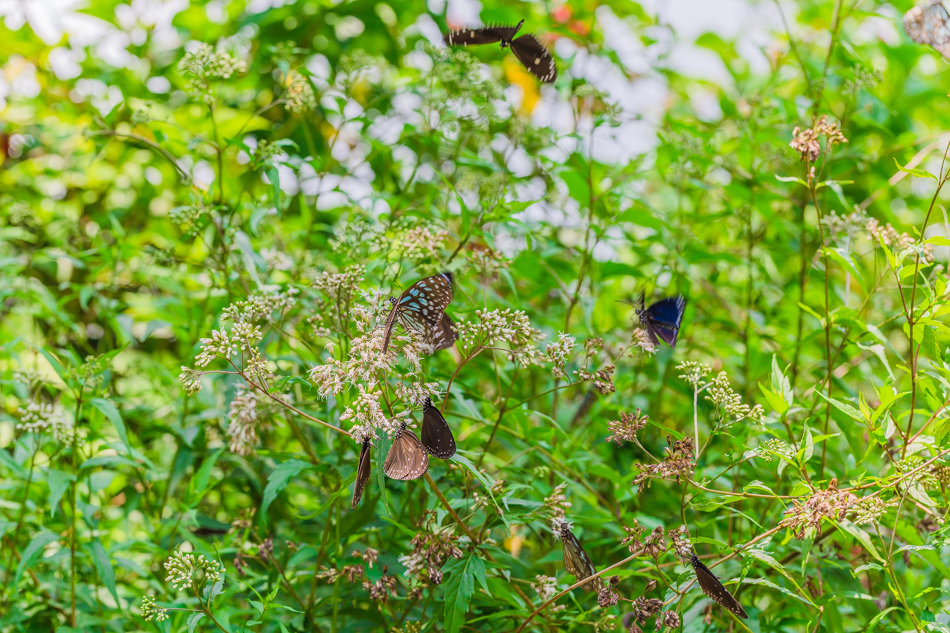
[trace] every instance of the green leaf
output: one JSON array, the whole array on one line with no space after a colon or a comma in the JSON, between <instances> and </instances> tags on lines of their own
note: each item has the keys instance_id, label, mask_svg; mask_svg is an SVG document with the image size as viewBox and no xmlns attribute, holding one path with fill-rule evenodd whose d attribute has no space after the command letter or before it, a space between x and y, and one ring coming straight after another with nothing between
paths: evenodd
<instances>
[{"instance_id":1,"label":"green leaf","mask_svg":"<svg viewBox=\"0 0 950 633\"><path fill-rule=\"evenodd\" d=\"M824 393L816 390L816 394L828 401L834 406L841 411L857 421L861 422L865 424L871 421L866 419L865 419L859 410L848 404L835 399L827 397Z\"/></svg>"},{"instance_id":2,"label":"green leaf","mask_svg":"<svg viewBox=\"0 0 950 633\"><path fill-rule=\"evenodd\" d=\"M47 502L50 510L50 515L53 516L61 498L70 483L75 480L75 475L54 469L49 469L46 474L47 478L47 484L49 488L49 493Z\"/></svg>"},{"instance_id":3,"label":"green leaf","mask_svg":"<svg viewBox=\"0 0 950 633\"><path fill-rule=\"evenodd\" d=\"M278 495L288 484L291 479L307 469L311 468L311 464L297 459L290 459L276 467L270 474L264 491L261 509L261 514L265 517L268 508Z\"/></svg>"},{"instance_id":4,"label":"green leaf","mask_svg":"<svg viewBox=\"0 0 950 633\"><path fill-rule=\"evenodd\" d=\"M810 460L814 453L814 440L810 428L806 422L803 440L803 447L800 451L803 463L806 463Z\"/></svg>"},{"instance_id":5,"label":"green leaf","mask_svg":"<svg viewBox=\"0 0 950 633\"><path fill-rule=\"evenodd\" d=\"M48 531L42 531L36 536L22 552L20 561L14 579L13 586L16 587L20 580L24 571L31 566L43 553L47 545L59 540L61 536Z\"/></svg>"},{"instance_id":6,"label":"green leaf","mask_svg":"<svg viewBox=\"0 0 950 633\"><path fill-rule=\"evenodd\" d=\"M461 464L468 470L481 482L496 508L500 517L506 525L510 525L504 511L499 505L492 492L495 482L481 471L477 469L473 463L460 452L456 452L450 459L454 462Z\"/></svg>"},{"instance_id":7,"label":"green leaf","mask_svg":"<svg viewBox=\"0 0 950 633\"><path fill-rule=\"evenodd\" d=\"M911 168L906 168L900 165L900 164L895 157L894 161L899 171L913 175L916 177L930 178L937 182L938 180L937 176L926 171L921 169Z\"/></svg>"},{"instance_id":8,"label":"green leaf","mask_svg":"<svg viewBox=\"0 0 950 633\"><path fill-rule=\"evenodd\" d=\"M877 624L884 618L884 616L892 611L900 609L896 606L892 606L885 609L876 615L872 619L869 623L866 630L869 632L874 629Z\"/></svg>"},{"instance_id":9,"label":"green leaf","mask_svg":"<svg viewBox=\"0 0 950 633\"><path fill-rule=\"evenodd\" d=\"M111 593L118 605L119 601L116 590L116 581L114 568L110 558L100 541L97 539L89 543L85 544L85 548L91 559L98 575L103 584Z\"/></svg>"},{"instance_id":10,"label":"green leaf","mask_svg":"<svg viewBox=\"0 0 950 633\"><path fill-rule=\"evenodd\" d=\"M869 535L862 529L848 520L842 520L837 526L850 534L875 558L882 563L886 564L885 560L878 552L873 544Z\"/></svg>"},{"instance_id":11,"label":"green leaf","mask_svg":"<svg viewBox=\"0 0 950 633\"><path fill-rule=\"evenodd\" d=\"M191 614L187 621L188 633L194 633L196 626L205 615L205 612L199 611Z\"/></svg>"},{"instance_id":12,"label":"green leaf","mask_svg":"<svg viewBox=\"0 0 950 633\"><path fill-rule=\"evenodd\" d=\"M445 633L458 633L461 629L474 590L476 577L485 587L485 570L484 563L476 553L462 560L457 560L445 566L444 571L446 580L443 585L445 602L443 624L445 628Z\"/></svg>"},{"instance_id":13,"label":"green leaf","mask_svg":"<svg viewBox=\"0 0 950 633\"><path fill-rule=\"evenodd\" d=\"M350 485L354 483L356 478L356 471L354 470L341 484L340 488L335 491L314 511L305 515L298 515L299 519L308 520L320 515L338 499L350 492Z\"/></svg>"},{"instance_id":14,"label":"green leaf","mask_svg":"<svg viewBox=\"0 0 950 633\"><path fill-rule=\"evenodd\" d=\"M792 183L796 183L801 185L807 188L809 184L800 178L796 177L785 177L776 175L775 178L781 182Z\"/></svg>"},{"instance_id":15,"label":"green leaf","mask_svg":"<svg viewBox=\"0 0 950 633\"><path fill-rule=\"evenodd\" d=\"M191 503L193 507L203 496L207 488L210 478L211 472L217 460L224 451L224 448L220 448L204 459L198 471L189 484Z\"/></svg>"},{"instance_id":16,"label":"green leaf","mask_svg":"<svg viewBox=\"0 0 950 633\"><path fill-rule=\"evenodd\" d=\"M102 398L94 398L89 401L95 407L110 421L117 432L119 437L128 451L131 455L132 449L128 437L126 428L124 422L118 409L112 401Z\"/></svg>"}]
</instances>

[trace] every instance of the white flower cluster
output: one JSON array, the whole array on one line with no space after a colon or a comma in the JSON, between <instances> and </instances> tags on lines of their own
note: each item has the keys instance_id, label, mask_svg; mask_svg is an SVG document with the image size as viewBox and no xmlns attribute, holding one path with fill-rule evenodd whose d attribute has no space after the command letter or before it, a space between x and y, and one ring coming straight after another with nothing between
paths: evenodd
<instances>
[{"instance_id":1,"label":"white flower cluster","mask_svg":"<svg viewBox=\"0 0 950 633\"><path fill-rule=\"evenodd\" d=\"M285 312L295 306L300 292L298 288L290 287L283 291L270 294L254 294L248 300L236 302L224 309L221 318L239 323L244 323L260 321L271 323L275 321L274 314Z\"/></svg>"},{"instance_id":2,"label":"white flower cluster","mask_svg":"<svg viewBox=\"0 0 950 633\"><path fill-rule=\"evenodd\" d=\"M552 375L558 379L562 379L566 377L564 369L576 345L576 339L568 333L560 333L557 339L549 344L545 350L543 356L546 361L552 363Z\"/></svg>"},{"instance_id":3,"label":"white flower cluster","mask_svg":"<svg viewBox=\"0 0 950 633\"><path fill-rule=\"evenodd\" d=\"M213 360L220 357L228 360L238 352L238 348L236 342L232 342L227 332L223 330L213 330L211 338L201 338L202 347L200 352L196 358L196 365L199 367L205 367Z\"/></svg>"},{"instance_id":4,"label":"white flower cluster","mask_svg":"<svg viewBox=\"0 0 950 633\"><path fill-rule=\"evenodd\" d=\"M197 95L207 104L213 103L215 99L210 86L210 79L229 79L233 73L242 73L247 71L247 62L237 59L225 52L217 52L210 44L202 43L192 52L187 53L178 64L178 70L184 75L190 75L188 82L191 92Z\"/></svg>"},{"instance_id":5,"label":"white flower cluster","mask_svg":"<svg viewBox=\"0 0 950 633\"><path fill-rule=\"evenodd\" d=\"M685 361L675 367L682 372L679 376L680 379L684 380L690 384L696 389L706 383L704 379L713 369L707 364L698 363L694 361Z\"/></svg>"},{"instance_id":6,"label":"white flower cluster","mask_svg":"<svg viewBox=\"0 0 950 633\"><path fill-rule=\"evenodd\" d=\"M229 449L234 453L245 456L253 454L259 442L258 431L269 428L270 424L269 418L273 413L277 405L270 399L261 397L257 392L244 385L238 385L237 394L229 406L227 434L230 438ZM276 396L286 401L292 397L289 393Z\"/></svg>"},{"instance_id":7,"label":"white flower cluster","mask_svg":"<svg viewBox=\"0 0 950 633\"><path fill-rule=\"evenodd\" d=\"M747 418L757 422L765 420L765 412L761 405L750 406L742 402L741 396L733 391L725 372L720 372L713 381L706 399L712 402L722 411L724 416L732 416L736 423Z\"/></svg>"},{"instance_id":8,"label":"white flower cluster","mask_svg":"<svg viewBox=\"0 0 950 633\"><path fill-rule=\"evenodd\" d=\"M535 576L535 582L531 583L531 587L538 595L540 601L545 602L551 599L557 593L558 587L558 582L556 578L542 575ZM566 608L566 605L552 605L551 611L558 611Z\"/></svg>"},{"instance_id":9,"label":"white flower cluster","mask_svg":"<svg viewBox=\"0 0 950 633\"><path fill-rule=\"evenodd\" d=\"M448 240L449 234L447 230L437 230L433 232L427 227L416 227L405 230L398 238L404 258L415 260L434 259L439 259L440 251Z\"/></svg>"},{"instance_id":10,"label":"white flower cluster","mask_svg":"<svg viewBox=\"0 0 950 633\"><path fill-rule=\"evenodd\" d=\"M178 378L183 387L187 395L193 395L200 391L202 386L201 379L204 373L181 365L181 372Z\"/></svg>"},{"instance_id":11,"label":"white flower cluster","mask_svg":"<svg viewBox=\"0 0 950 633\"><path fill-rule=\"evenodd\" d=\"M224 568L219 562L207 559L202 555L196 556L179 550L173 553L172 557L165 562L164 567L168 573L165 580L173 586L176 590L180 591L190 588L196 588L205 582L216 583L221 581L224 573Z\"/></svg>"},{"instance_id":12,"label":"white flower cluster","mask_svg":"<svg viewBox=\"0 0 950 633\"><path fill-rule=\"evenodd\" d=\"M556 520L563 519L566 515L566 511L570 509L572 505L567 499L565 492L567 484L563 483L554 488L549 496L544 499L543 506L548 509L551 516Z\"/></svg>"},{"instance_id":13,"label":"white flower cluster","mask_svg":"<svg viewBox=\"0 0 950 633\"><path fill-rule=\"evenodd\" d=\"M524 311L516 311L495 309L490 311L482 310L476 311L476 320L459 323L456 328L459 335L458 346L464 355L471 355L483 348L495 346L501 343L508 344L513 359L523 365L541 362L541 355L532 343L543 338L542 334L532 326Z\"/></svg>"},{"instance_id":14,"label":"white flower cluster","mask_svg":"<svg viewBox=\"0 0 950 633\"><path fill-rule=\"evenodd\" d=\"M16 425L16 429L34 433L44 431L48 431L54 440L66 444L71 444L78 440L85 439L86 430L76 427L73 419L58 403L54 404L32 401L24 407L18 408L17 412L21 419Z\"/></svg>"},{"instance_id":15,"label":"white flower cluster","mask_svg":"<svg viewBox=\"0 0 950 633\"><path fill-rule=\"evenodd\" d=\"M167 609L159 606L155 603L154 596L147 595L142 598L141 612L146 622L154 619L155 622L161 622L168 619Z\"/></svg>"}]
</instances>

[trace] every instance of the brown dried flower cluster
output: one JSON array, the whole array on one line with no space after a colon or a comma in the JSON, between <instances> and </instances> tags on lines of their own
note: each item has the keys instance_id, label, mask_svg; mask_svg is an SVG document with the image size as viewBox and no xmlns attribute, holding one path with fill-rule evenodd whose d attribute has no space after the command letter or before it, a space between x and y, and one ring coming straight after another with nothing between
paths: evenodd
<instances>
[{"instance_id":1,"label":"brown dried flower cluster","mask_svg":"<svg viewBox=\"0 0 950 633\"><path fill-rule=\"evenodd\" d=\"M397 584L396 578L387 574L389 568L384 565L382 575L379 580L372 582L368 580L364 580L362 584L363 588L368 591L370 600L378 602L386 603L390 596L395 597Z\"/></svg>"},{"instance_id":2,"label":"brown dried flower cluster","mask_svg":"<svg viewBox=\"0 0 950 633\"><path fill-rule=\"evenodd\" d=\"M459 538L446 531L430 533L417 533L412 540L413 549L412 553L400 557L399 562L405 566L407 578L415 578L424 584L439 585L443 580L442 566L449 556L458 559L462 557L462 551L454 544Z\"/></svg>"},{"instance_id":3,"label":"brown dried flower cluster","mask_svg":"<svg viewBox=\"0 0 950 633\"><path fill-rule=\"evenodd\" d=\"M842 520L858 500L856 496L849 492L837 490L838 481L833 478L829 483L827 490L819 490L803 503L797 499L793 501L793 508L786 511L786 518L782 520L783 525L791 530L798 539L805 539L805 529L810 527L818 529L823 518Z\"/></svg>"},{"instance_id":4,"label":"brown dried flower cluster","mask_svg":"<svg viewBox=\"0 0 950 633\"><path fill-rule=\"evenodd\" d=\"M663 601L659 599L640 596L633 603L631 612L625 614L623 622L625 628L628 632L633 633L641 632L641 628L646 622L650 618L658 614L663 607Z\"/></svg>"},{"instance_id":5,"label":"brown dried flower cluster","mask_svg":"<svg viewBox=\"0 0 950 633\"><path fill-rule=\"evenodd\" d=\"M608 422L608 428L612 434L605 439L609 442L613 441L619 444L625 442L633 442L637 440L637 432L646 426L649 418L647 414L642 414L641 409L637 408L635 414L621 412L621 419Z\"/></svg>"},{"instance_id":6,"label":"brown dried flower cluster","mask_svg":"<svg viewBox=\"0 0 950 633\"><path fill-rule=\"evenodd\" d=\"M643 545L643 554L648 557L652 558L656 558L667 549L664 539L664 531L661 526L657 526L646 538Z\"/></svg>"},{"instance_id":7,"label":"brown dried flower cluster","mask_svg":"<svg viewBox=\"0 0 950 633\"><path fill-rule=\"evenodd\" d=\"M643 532L643 530L635 519L633 527L623 526L622 529L627 535L621 542L623 545L627 545L630 552L632 553L636 553L642 550L643 546L640 540Z\"/></svg>"},{"instance_id":8,"label":"brown dried flower cluster","mask_svg":"<svg viewBox=\"0 0 950 633\"><path fill-rule=\"evenodd\" d=\"M882 226L877 219L872 218L867 221L866 229L873 244L877 246L881 243L898 251L913 247L917 240L912 236L907 233L898 233L890 223ZM934 257L933 252L934 248L933 244L922 244L920 252L923 260L929 263L934 262Z\"/></svg>"},{"instance_id":9,"label":"brown dried flower cluster","mask_svg":"<svg viewBox=\"0 0 950 633\"><path fill-rule=\"evenodd\" d=\"M836 144L848 142L837 125L828 121L827 117L823 116L815 122L811 128L802 129L796 126L793 131L793 139L789 145L801 155L801 160L813 163L819 158L822 150L820 136L825 136L825 147L829 148Z\"/></svg>"},{"instance_id":10,"label":"brown dried flower cluster","mask_svg":"<svg viewBox=\"0 0 950 633\"><path fill-rule=\"evenodd\" d=\"M598 604L601 608L607 608L615 605L620 601L621 597L619 593L615 589L619 582L619 576L611 576L608 580L607 585L599 591L597 600Z\"/></svg>"},{"instance_id":11,"label":"brown dried flower cluster","mask_svg":"<svg viewBox=\"0 0 950 633\"><path fill-rule=\"evenodd\" d=\"M673 530L668 533L673 549L680 558L687 559L692 555L693 549L689 536L689 531L686 525L683 525Z\"/></svg>"},{"instance_id":12,"label":"brown dried flower cluster","mask_svg":"<svg viewBox=\"0 0 950 633\"><path fill-rule=\"evenodd\" d=\"M616 388L613 382L612 375L615 369L615 365L611 363L593 373L583 369L574 372L581 381L592 382L599 393L606 395L615 392Z\"/></svg>"},{"instance_id":13,"label":"brown dried flower cluster","mask_svg":"<svg viewBox=\"0 0 950 633\"><path fill-rule=\"evenodd\" d=\"M655 464L636 464L637 468L641 471L632 481L632 485L637 485L639 494L648 486L653 478L668 479L674 479L679 483L680 476L691 477L695 469L693 437L687 437L674 443L668 435L667 441L670 445L667 449L667 454L663 462Z\"/></svg>"}]
</instances>

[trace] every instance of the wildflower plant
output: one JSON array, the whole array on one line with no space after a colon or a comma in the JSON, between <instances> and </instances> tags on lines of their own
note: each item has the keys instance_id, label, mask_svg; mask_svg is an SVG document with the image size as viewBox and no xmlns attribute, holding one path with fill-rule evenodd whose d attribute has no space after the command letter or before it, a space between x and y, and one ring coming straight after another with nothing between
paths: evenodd
<instances>
[{"instance_id":1,"label":"wildflower plant","mask_svg":"<svg viewBox=\"0 0 950 633\"><path fill-rule=\"evenodd\" d=\"M13 2L0 13L0 456L0 629L235 631L445 630L584 631L728 628L733 617L699 592L686 554L701 556L741 601L751 630L933 630L947 609L950 358L946 134L950 126L939 51L899 35L900 18L825 0L804 0L796 14L736 2L738 32L687 33L654 6L525 3L525 24L558 62L558 82L541 85L508 50L436 47L443 28L513 18L487 6L462 16L452 3L330 4L258 1L129 3L102 10L61 4L49 25ZM414 281L451 272L455 345L437 351L397 323L387 353L381 351L391 302ZM382 473L392 435L403 423L419 432L426 398L443 414L458 446L450 460L431 456L424 478L396 483ZM655 346L624 301L642 291L649 297L685 296L689 301L675 347ZM571 586L551 525L574 525L605 587L596 593ZM695 79L686 69L695 50L729 70ZM364 439L370 471L360 504L350 503Z\"/></svg>"}]
</instances>

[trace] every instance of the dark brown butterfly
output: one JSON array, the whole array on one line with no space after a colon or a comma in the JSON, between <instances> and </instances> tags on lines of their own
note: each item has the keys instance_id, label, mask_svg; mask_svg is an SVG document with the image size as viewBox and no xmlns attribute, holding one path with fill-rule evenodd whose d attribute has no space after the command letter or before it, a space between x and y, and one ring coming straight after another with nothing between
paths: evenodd
<instances>
[{"instance_id":1,"label":"dark brown butterfly","mask_svg":"<svg viewBox=\"0 0 950 633\"><path fill-rule=\"evenodd\" d=\"M352 500L351 508L355 508L360 501L370 476L371 469L370 462L371 462L370 455L371 440L368 436L363 439L358 462L358 466Z\"/></svg>"},{"instance_id":2,"label":"dark brown butterfly","mask_svg":"<svg viewBox=\"0 0 950 633\"><path fill-rule=\"evenodd\" d=\"M570 529L569 525L566 521L561 523L558 534L563 546L563 556L566 571L580 581L589 577L597 572L590 558ZM603 589L605 585L601 577L597 577L581 585L585 590L597 592Z\"/></svg>"},{"instance_id":3,"label":"dark brown butterfly","mask_svg":"<svg viewBox=\"0 0 950 633\"><path fill-rule=\"evenodd\" d=\"M458 333L453 320L447 314L443 314L443 318L438 327L434 328L432 335L433 352L448 348L455 344L459 337Z\"/></svg>"},{"instance_id":4,"label":"dark brown butterfly","mask_svg":"<svg viewBox=\"0 0 950 633\"><path fill-rule=\"evenodd\" d=\"M444 36L445 44L466 46L499 42L502 48L510 48L515 55L527 69L541 81L545 83L553 83L557 76L557 69L553 58L548 50L533 35L527 34L517 38L513 38L524 24L522 19L516 26L497 26L474 29L462 29L452 31Z\"/></svg>"},{"instance_id":5,"label":"dark brown butterfly","mask_svg":"<svg viewBox=\"0 0 950 633\"><path fill-rule=\"evenodd\" d=\"M421 433L422 444L429 453L440 459L447 459L456 453L456 444L453 434L441 412L432 403L428 396L423 404L423 419Z\"/></svg>"},{"instance_id":6,"label":"dark brown butterfly","mask_svg":"<svg viewBox=\"0 0 950 633\"><path fill-rule=\"evenodd\" d=\"M717 577L707 568L694 553L689 560L696 574L700 587L704 593L715 602L739 617L748 620L748 616L739 602L729 592Z\"/></svg>"},{"instance_id":7,"label":"dark brown butterfly","mask_svg":"<svg viewBox=\"0 0 950 633\"><path fill-rule=\"evenodd\" d=\"M383 353L387 353L395 321L398 320L403 327L421 335L423 340L433 344L434 350L450 346L451 342L443 347L435 347L437 336L441 344L448 335L445 331L445 309L452 299L452 277L450 273L441 273L416 282L400 295L398 299L390 298L393 307L386 321ZM449 318L448 323L453 326L449 331L454 336L454 325Z\"/></svg>"},{"instance_id":8,"label":"dark brown butterfly","mask_svg":"<svg viewBox=\"0 0 950 633\"><path fill-rule=\"evenodd\" d=\"M391 478L399 480L411 480L419 478L427 472L428 466L428 456L424 447L418 437L407 427L407 423L403 422L396 434L383 466L384 473Z\"/></svg>"}]
</instances>

